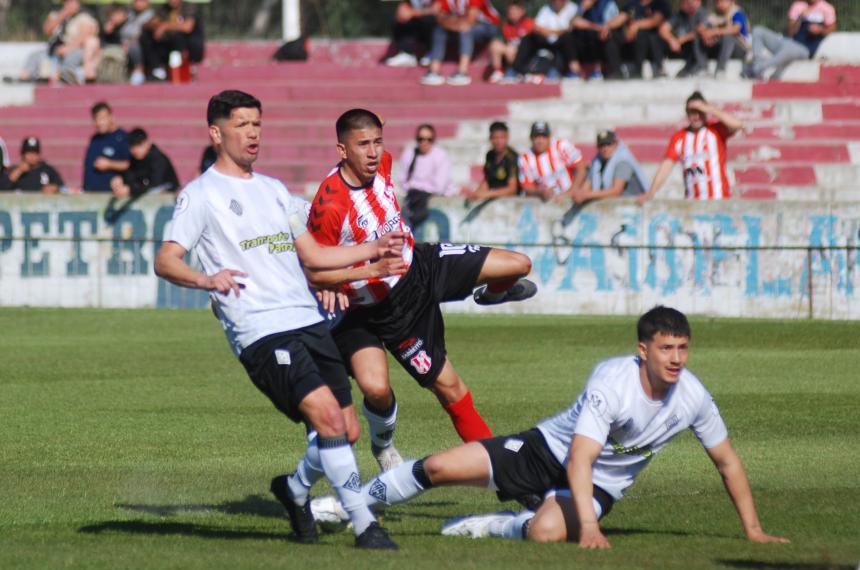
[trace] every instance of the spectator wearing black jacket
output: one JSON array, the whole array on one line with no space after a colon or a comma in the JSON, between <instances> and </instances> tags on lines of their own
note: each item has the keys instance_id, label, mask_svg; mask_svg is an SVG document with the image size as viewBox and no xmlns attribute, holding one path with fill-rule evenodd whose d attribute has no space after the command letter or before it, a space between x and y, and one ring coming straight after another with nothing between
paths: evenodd
<instances>
[{"instance_id":1,"label":"spectator wearing black jacket","mask_svg":"<svg viewBox=\"0 0 860 570\"><path fill-rule=\"evenodd\" d=\"M146 132L140 128L135 128L129 135L129 148L132 158L129 169L120 176L115 176L111 181L111 189L115 198L137 197L148 192L172 192L177 190L179 183L174 167L167 156L153 143L149 140Z\"/></svg>"},{"instance_id":2,"label":"spectator wearing black jacket","mask_svg":"<svg viewBox=\"0 0 860 570\"><path fill-rule=\"evenodd\" d=\"M628 54L633 61L633 66L629 73L629 78L642 78L642 66L647 58L651 61L654 77L665 77L663 66L665 51L662 39L659 34L659 29L663 22L671 17L671 10L666 0L628 0L620 9L620 14L607 24L613 30L622 30L621 33L613 33L607 45L607 55L610 77L616 79L621 77L621 60Z\"/></svg>"}]
</instances>

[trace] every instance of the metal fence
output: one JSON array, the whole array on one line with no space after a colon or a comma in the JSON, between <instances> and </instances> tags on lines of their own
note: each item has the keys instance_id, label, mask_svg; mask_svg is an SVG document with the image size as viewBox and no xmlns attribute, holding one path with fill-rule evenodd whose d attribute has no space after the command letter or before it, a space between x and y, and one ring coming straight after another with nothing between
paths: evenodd
<instances>
[{"instance_id":1,"label":"metal fence","mask_svg":"<svg viewBox=\"0 0 860 570\"><path fill-rule=\"evenodd\" d=\"M349 37L383 37L388 35L396 1L372 0L302 0L302 28L307 35L338 38ZM281 0L247 0L240 2L213 0L199 6L208 38L246 39L281 38ZM42 40L41 25L46 15L57 3L51 0L0 0L0 40ZM789 0L737 0L747 13L753 25L764 25L780 31L784 26ZM860 29L860 0L828 0L836 7L840 30L851 31ZM548 0L526 0L529 12L533 14ZM494 4L502 12L509 0L494 0ZM705 5L710 4L714 0L704 0ZM670 0L674 7L678 0Z\"/></svg>"}]
</instances>

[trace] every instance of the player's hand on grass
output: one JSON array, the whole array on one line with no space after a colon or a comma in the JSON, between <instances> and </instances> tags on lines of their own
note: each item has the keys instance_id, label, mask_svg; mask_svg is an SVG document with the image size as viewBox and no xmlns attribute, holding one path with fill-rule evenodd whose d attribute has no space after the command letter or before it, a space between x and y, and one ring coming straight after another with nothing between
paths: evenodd
<instances>
[{"instance_id":1,"label":"player's hand on grass","mask_svg":"<svg viewBox=\"0 0 860 570\"><path fill-rule=\"evenodd\" d=\"M211 276L206 276L201 284L200 288L205 289L210 291L215 290L222 294L229 295L230 291L234 291L238 298L241 290L245 285L237 281L234 277L247 277L247 274L237 270L229 269L225 269Z\"/></svg>"},{"instance_id":2,"label":"player's hand on grass","mask_svg":"<svg viewBox=\"0 0 860 570\"><path fill-rule=\"evenodd\" d=\"M401 254L402 248L405 242L405 233L401 231L392 231L381 237L377 242L377 257L381 258L388 256L398 256Z\"/></svg>"},{"instance_id":3,"label":"player's hand on grass","mask_svg":"<svg viewBox=\"0 0 860 570\"><path fill-rule=\"evenodd\" d=\"M762 543L775 543L786 544L791 543L789 539L785 537L767 534L760 528L748 532L747 537L751 542Z\"/></svg>"},{"instance_id":4,"label":"player's hand on grass","mask_svg":"<svg viewBox=\"0 0 860 570\"><path fill-rule=\"evenodd\" d=\"M595 522L582 524L580 530L580 536L578 544L580 548L593 549L606 549L611 547L611 546L608 540L601 531L597 522Z\"/></svg>"}]
</instances>

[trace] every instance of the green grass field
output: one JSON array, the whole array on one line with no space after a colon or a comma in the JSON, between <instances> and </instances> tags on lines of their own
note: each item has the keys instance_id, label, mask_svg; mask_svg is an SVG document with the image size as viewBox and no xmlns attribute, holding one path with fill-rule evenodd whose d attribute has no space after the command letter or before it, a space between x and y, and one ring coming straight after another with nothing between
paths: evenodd
<instances>
[{"instance_id":1,"label":"green grass field","mask_svg":"<svg viewBox=\"0 0 860 570\"><path fill-rule=\"evenodd\" d=\"M602 524L614 548L600 552L580 551L574 544L540 545L491 539L474 541L439 536L441 522L454 515L504 509L489 491L441 488L387 511L383 522L402 548L396 553L356 552L351 534L326 535L318 545L305 546L290 542L288 523L267 489L270 476L293 469L303 449L303 431L282 417L252 385L230 352L219 327L208 312L2 309L0 321L0 568L501 568L505 567L855 569L860 557L860 326L851 322L791 322L694 319L690 365L716 397L749 473L765 531L789 536L791 545L755 545L745 541L737 518L716 473L692 434L685 434L661 453ZM603 357L633 351L634 318L494 317L449 317L448 354L473 391L479 408L497 434L518 431L568 405L578 394L590 369ZM416 457L459 443L456 434L433 397L415 386L401 370L393 369L393 381L402 411L397 443L404 455ZM364 478L376 471L366 438L356 448Z\"/></svg>"}]
</instances>

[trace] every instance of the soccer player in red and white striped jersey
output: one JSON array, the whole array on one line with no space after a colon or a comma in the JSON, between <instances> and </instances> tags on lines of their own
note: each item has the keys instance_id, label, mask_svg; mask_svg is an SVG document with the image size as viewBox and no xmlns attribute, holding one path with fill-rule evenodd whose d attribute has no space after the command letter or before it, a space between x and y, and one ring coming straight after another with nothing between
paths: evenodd
<instances>
[{"instance_id":1,"label":"soccer player in red and white striped jersey","mask_svg":"<svg viewBox=\"0 0 860 570\"><path fill-rule=\"evenodd\" d=\"M671 172L675 162L682 162L686 198L698 200L722 200L731 198L730 185L726 170L727 152L726 144L728 139L743 127L743 122L733 115L707 103L702 94L696 90L687 100L686 109L689 125L673 135L666 150L665 157L656 173L649 190L636 199L641 204L652 198L663 185Z\"/></svg>"},{"instance_id":2,"label":"soccer player in red and white striped jersey","mask_svg":"<svg viewBox=\"0 0 860 570\"><path fill-rule=\"evenodd\" d=\"M404 243L402 257L409 267L404 275L379 279L368 264L344 270L308 272L310 281L320 289L343 285L352 305L333 331L335 341L365 397L364 413L368 420L372 450L383 471L403 461L392 444L397 406L388 376L386 348L421 386L432 391L450 416L456 430L465 442L491 437L491 431L477 411L468 388L447 359L440 303L473 296L480 305L527 299L536 293L536 285L522 278L530 272L531 262L527 256L516 252L473 245L415 243L411 236ZM309 211L308 228L320 244L359 244L395 230L409 231L400 214L391 178L391 156L384 150L380 117L368 110L352 109L337 119L338 148L342 161L322 183Z\"/></svg>"},{"instance_id":3,"label":"soccer player in red and white striped jersey","mask_svg":"<svg viewBox=\"0 0 860 570\"><path fill-rule=\"evenodd\" d=\"M569 141L550 137L551 133L548 123L539 120L532 125L530 134L533 147L520 155L518 163L520 186L525 194L536 196L548 200L569 192L578 187L586 176L586 166L581 152Z\"/></svg>"}]
</instances>

